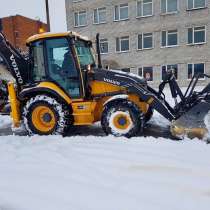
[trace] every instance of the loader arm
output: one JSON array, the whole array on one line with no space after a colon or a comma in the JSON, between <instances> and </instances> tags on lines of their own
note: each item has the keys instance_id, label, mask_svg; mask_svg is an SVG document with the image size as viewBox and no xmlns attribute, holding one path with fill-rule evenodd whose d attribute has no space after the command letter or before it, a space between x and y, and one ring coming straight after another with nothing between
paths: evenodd
<instances>
[{"instance_id":1,"label":"loader arm","mask_svg":"<svg viewBox=\"0 0 210 210\"><path fill-rule=\"evenodd\" d=\"M5 63L7 68L10 73L14 78L16 81L17 86L20 87L26 83L28 78L28 61L22 56L20 52L13 47L8 41L4 35L0 32L0 55Z\"/></svg>"},{"instance_id":2,"label":"loader arm","mask_svg":"<svg viewBox=\"0 0 210 210\"><path fill-rule=\"evenodd\" d=\"M124 87L127 89L128 93L133 93L139 96L140 99L148 104L151 108L156 110L157 111L167 119L170 121L174 120L175 118L172 111L173 111L167 103L166 104L160 99L162 98L158 98L158 93L154 90L152 88L148 87L146 81L145 81L141 78L135 75L131 74L124 73L117 71L113 70L109 70L109 71L101 69L97 69L94 74L94 80L106 82L112 84L119 86Z\"/></svg>"}]
</instances>

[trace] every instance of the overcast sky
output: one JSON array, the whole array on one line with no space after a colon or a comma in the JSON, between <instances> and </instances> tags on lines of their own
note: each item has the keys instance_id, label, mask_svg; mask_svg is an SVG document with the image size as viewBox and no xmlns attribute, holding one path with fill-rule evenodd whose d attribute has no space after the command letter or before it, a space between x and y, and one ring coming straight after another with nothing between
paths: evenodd
<instances>
[{"instance_id":1,"label":"overcast sky","mask_svg":"<svg viewBox=\"0 0 210 210\"><path fill-rule=\"evenodd\" d=\"M14 15L18 14L29 17L35 19L39 19L42 21L46 22L45 5L45 0L0 0L0 17L2 17ZM50 11L51 21L51 30L55 32L56 31L67 31L66 24L65 1L66 0L49 0Z\"/></svg>"}]
</instances>

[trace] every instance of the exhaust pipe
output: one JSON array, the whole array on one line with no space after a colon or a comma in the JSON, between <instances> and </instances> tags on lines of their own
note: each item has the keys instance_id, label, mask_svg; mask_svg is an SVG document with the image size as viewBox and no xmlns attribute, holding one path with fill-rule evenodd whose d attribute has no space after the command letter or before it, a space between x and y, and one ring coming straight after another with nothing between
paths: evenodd
<instances>
[{"instance_id":1,"label":"exhaust pipe","mask_svg":"<svg viewBox=\"0 0 210 210\"><path fill-rule=\"evenodd\" d=\"M101 69L102 69L101 52L100 54L100 42L99 37L100 39L100 35L101 34L97 33L96 38L96 47L98 58L98 68Z\"/></svg>"}]
</instances>

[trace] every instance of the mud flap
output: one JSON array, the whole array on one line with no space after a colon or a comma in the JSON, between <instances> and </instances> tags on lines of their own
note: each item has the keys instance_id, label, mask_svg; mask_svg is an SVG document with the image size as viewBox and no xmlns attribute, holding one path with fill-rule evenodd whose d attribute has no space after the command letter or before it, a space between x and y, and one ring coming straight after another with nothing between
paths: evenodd
<instances>
[{"instance_id":1,"label":"mud flap","mask_svg":"<svg viewBox=\"0 0 210 210\"><path fill-rule=\"evenodd\" d=\"M178 119L171 124L171 132L173 136L177 137L182 138L185 136L187 136L192 139L198 137L196 138L202 139L207 135L208 131L208 130L205 124L205 118L206 116L210 110L210 103L203 101L191 109L183 115Z\"/></svg>"}]
</instances>

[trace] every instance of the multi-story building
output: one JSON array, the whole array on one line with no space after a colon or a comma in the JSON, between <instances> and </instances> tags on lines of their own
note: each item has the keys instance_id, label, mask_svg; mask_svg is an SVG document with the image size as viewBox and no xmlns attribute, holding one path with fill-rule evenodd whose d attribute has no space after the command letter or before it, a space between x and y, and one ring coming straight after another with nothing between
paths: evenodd
<instances>
[{"instance_id":1,"label":"multi-story building","mask_svg":"<svg viewBox=\"0 0 210 210\"><path fill-rule=\"evenodd\" d=\"M148 79L152 85L157 86L160 82L167 69L174 68L178 82L182 85L187 85L193 74L204 73L210 74L210 7L210 1L206 0L105 0L66 0L67 22L68 30L73 30L89 37L94 41L96 33L100 33L100 41L103 63L105 68L113 68L138 74ZM208 79L200 78L200 83L206 83Z\"/></svg>"},{"instance_id":2,"label":"multi-story building","mask_svg":"<svg viewBox=\"0 0 210 210\"><path fill-rule=\"evenodd\" d=\"M1 18L1 25L3 32L7 38L15 48L20 49L23 51L24 51L27 49L25 44L27 39L31 36L35 34L42 33L47 31L47 25L44 23L38 20L34 20L20 15L14 15L16 16L12 16Z\"/></svg>"}]
</instances>

